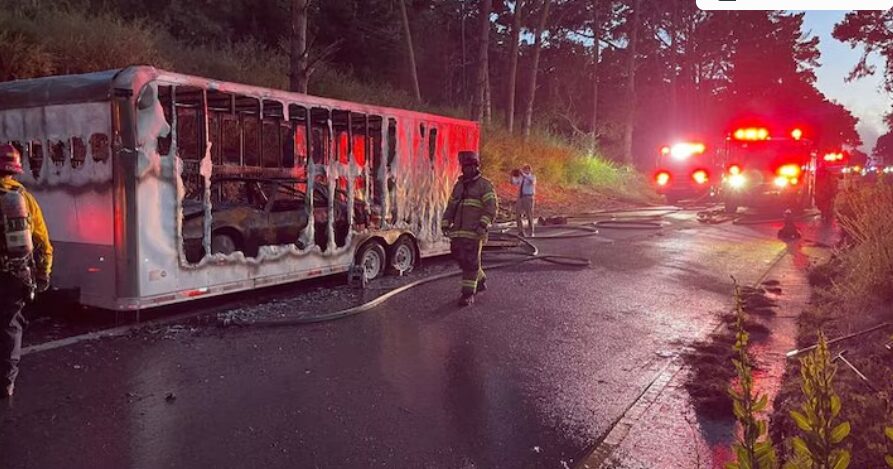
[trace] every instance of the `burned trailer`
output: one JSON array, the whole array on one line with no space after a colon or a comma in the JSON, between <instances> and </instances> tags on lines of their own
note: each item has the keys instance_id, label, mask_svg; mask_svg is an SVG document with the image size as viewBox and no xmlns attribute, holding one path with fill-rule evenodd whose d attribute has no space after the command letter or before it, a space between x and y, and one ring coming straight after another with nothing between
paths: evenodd
<instances>
[{"instance_id":1,"label":"burned trailer","mask_svg":"<svg viewBox=\"0 0 893 469\"><path fill-rule=\"evenodd\" d=\"M81 304L114 310L141 309L343 272L356 268L369 281L388 271L403 273L421 258L450 252L439 222L459 171L456 153L479 148L479 127L473 122L404 110L340 101L168 72L143 65L119 70L0 83L0 141L10 141L23 151L25 173L21 178L41 204L57 254L53 282L60 288L78 290Z\"/></svg>"}]
</instances>

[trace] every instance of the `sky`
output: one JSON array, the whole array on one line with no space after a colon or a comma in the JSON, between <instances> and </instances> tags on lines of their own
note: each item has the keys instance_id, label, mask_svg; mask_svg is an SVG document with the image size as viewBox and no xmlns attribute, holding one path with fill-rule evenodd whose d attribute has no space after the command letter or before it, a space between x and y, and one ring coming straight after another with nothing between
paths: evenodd
<instances>
[{"instance_id":1,"label":"sky","mask_svg":"<svg viewBox=\"0 0 893 469\"><path fill-rule=\"evenodd\" d=\"M864 143L862 150L870 154L878 137L886 132L882 117L893 109L893 97L882 89L882 73L884 65L881 57L876 54L869 60L879 68L875 75L846 83L846 78L862 55L862 47L853 48L833 38L831 34L834 26L844 17L846 11L808 11L805 15L803 31L812 36L818 36L820 40L819 48L821 53L820 66L816 71L818 89L830 99L838 102L848 108L860 120L857 128Z\"/></svg>"}]
</instances>

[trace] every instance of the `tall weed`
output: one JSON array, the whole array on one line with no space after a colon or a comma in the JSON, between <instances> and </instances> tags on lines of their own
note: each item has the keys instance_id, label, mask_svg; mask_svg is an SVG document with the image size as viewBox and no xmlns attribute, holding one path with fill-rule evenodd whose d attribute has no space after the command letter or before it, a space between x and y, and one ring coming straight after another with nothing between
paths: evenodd
<instances>
[{"instance_id":1,"label":"tall weed","mask_svg":"<svg viewBox=\"0 0 893 469\"><path fill-rule=\"evenodd\" d=\"M839 221L849 246L839 254L841 275L834 283L834 290L850 303L858 305L866 304L878 296L883 300L893 300L893 185L882 181L876 184L865 185L846 190L839 195L836 205Z\"/></svg>"}]
</instances>

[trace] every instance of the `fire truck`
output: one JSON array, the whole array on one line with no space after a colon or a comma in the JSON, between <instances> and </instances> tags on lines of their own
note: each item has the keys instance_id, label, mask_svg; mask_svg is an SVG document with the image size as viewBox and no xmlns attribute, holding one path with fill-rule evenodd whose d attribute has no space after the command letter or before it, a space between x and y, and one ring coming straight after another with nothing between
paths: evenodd
<instances>
[{"instance_id":1,"label":"fire truck","mask_svg":"<svg viewBox=\"0 0 893 469\"><path fill-rule=\"evenodd\" d=\"M817 165L817 152L815 144L800 127L782 129L760 126L739 127L730 132L719 152L723 167L722 181L719 188L720 197L727 212L734 213L741 207L800 211L811 206L815 190L815 172Z\"/></svg>"},{"instance_id":2,"label":"fire truck","mask_svg":"<svg viewBox=\"0 0 893 469\"><path fill-rule=\"evenodd\" d=\"M668 203L673 204L685 199L697 199L711 195L715 188L720 173L715 151L704 143L699 141L679 141L673 144L662 146L657 161L657 169L654 176L657 191L666 197Z\"/></svg>"}]
</instances>

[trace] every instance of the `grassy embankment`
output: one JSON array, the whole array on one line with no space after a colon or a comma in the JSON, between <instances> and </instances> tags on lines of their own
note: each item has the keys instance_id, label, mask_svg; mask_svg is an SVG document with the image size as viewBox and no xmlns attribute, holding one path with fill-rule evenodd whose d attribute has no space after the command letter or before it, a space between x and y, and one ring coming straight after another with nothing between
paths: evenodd
<instances>
[{"instance_id":1,"label":"grassy embankment","mask_svg":"<svg viewBox=\"0 0 893 469\"><path fill-rule=\"evenodd\" d=\"M882 181L844 190L839 194L836 206L844 241L835 250L830 262L814 267L810 273L810 281L814 288L813 301L800 317L798 347L813 345L820 330L830 339L861 331L885 322L893 321L893 188L892 181ZM852 451L851 468L884 467L884 454L893 454L893 442L884 437L884 427L893 425L891 401L893 394L893 352L884 346L892 340L893 328L889 328L831 345L832 355L845 350L847 359L871 381L870 385L861 380L854 371L838 360L834 386L842 401L841 420L850 422L853 431L845 441ZM800 362L791 361L780 392L777 397L772 423L773 441L784 441L797 430L788 414L801 400Z\"/></svg>"},{"instance_id":2,"label":"grassy embankment","mask_svg":"<svg viewBox=\"0 0 893 469\"><path fill-rule=\"evenodd\" d=\"M283 53L253 42L214 45L192 45L179 42L159 26L143 21L126 21L112 14L43 7L38 11L26 12L11 7L0 9L0 80L57 74L78 73L117 68L132 64L152 64L161 68L225 80L283 89L287 86L287 58ZM587 210L633 203L654 202L656 198L643 177L635 171L612 163L544 130L536 131L526 142L517 135L510 135L501 126L489 125L483 128L482 155L485 174L496 182L503 200L514 199L515 190L508 182L508 173L525 161L532 165L540 183L540 210L552 213ZM358 79L346 71L323 68L312 78L310 92L315 95L425 111L462 117L462 110L415 103L408 93L385 84Z\"/></svg>"}]
</instances>

